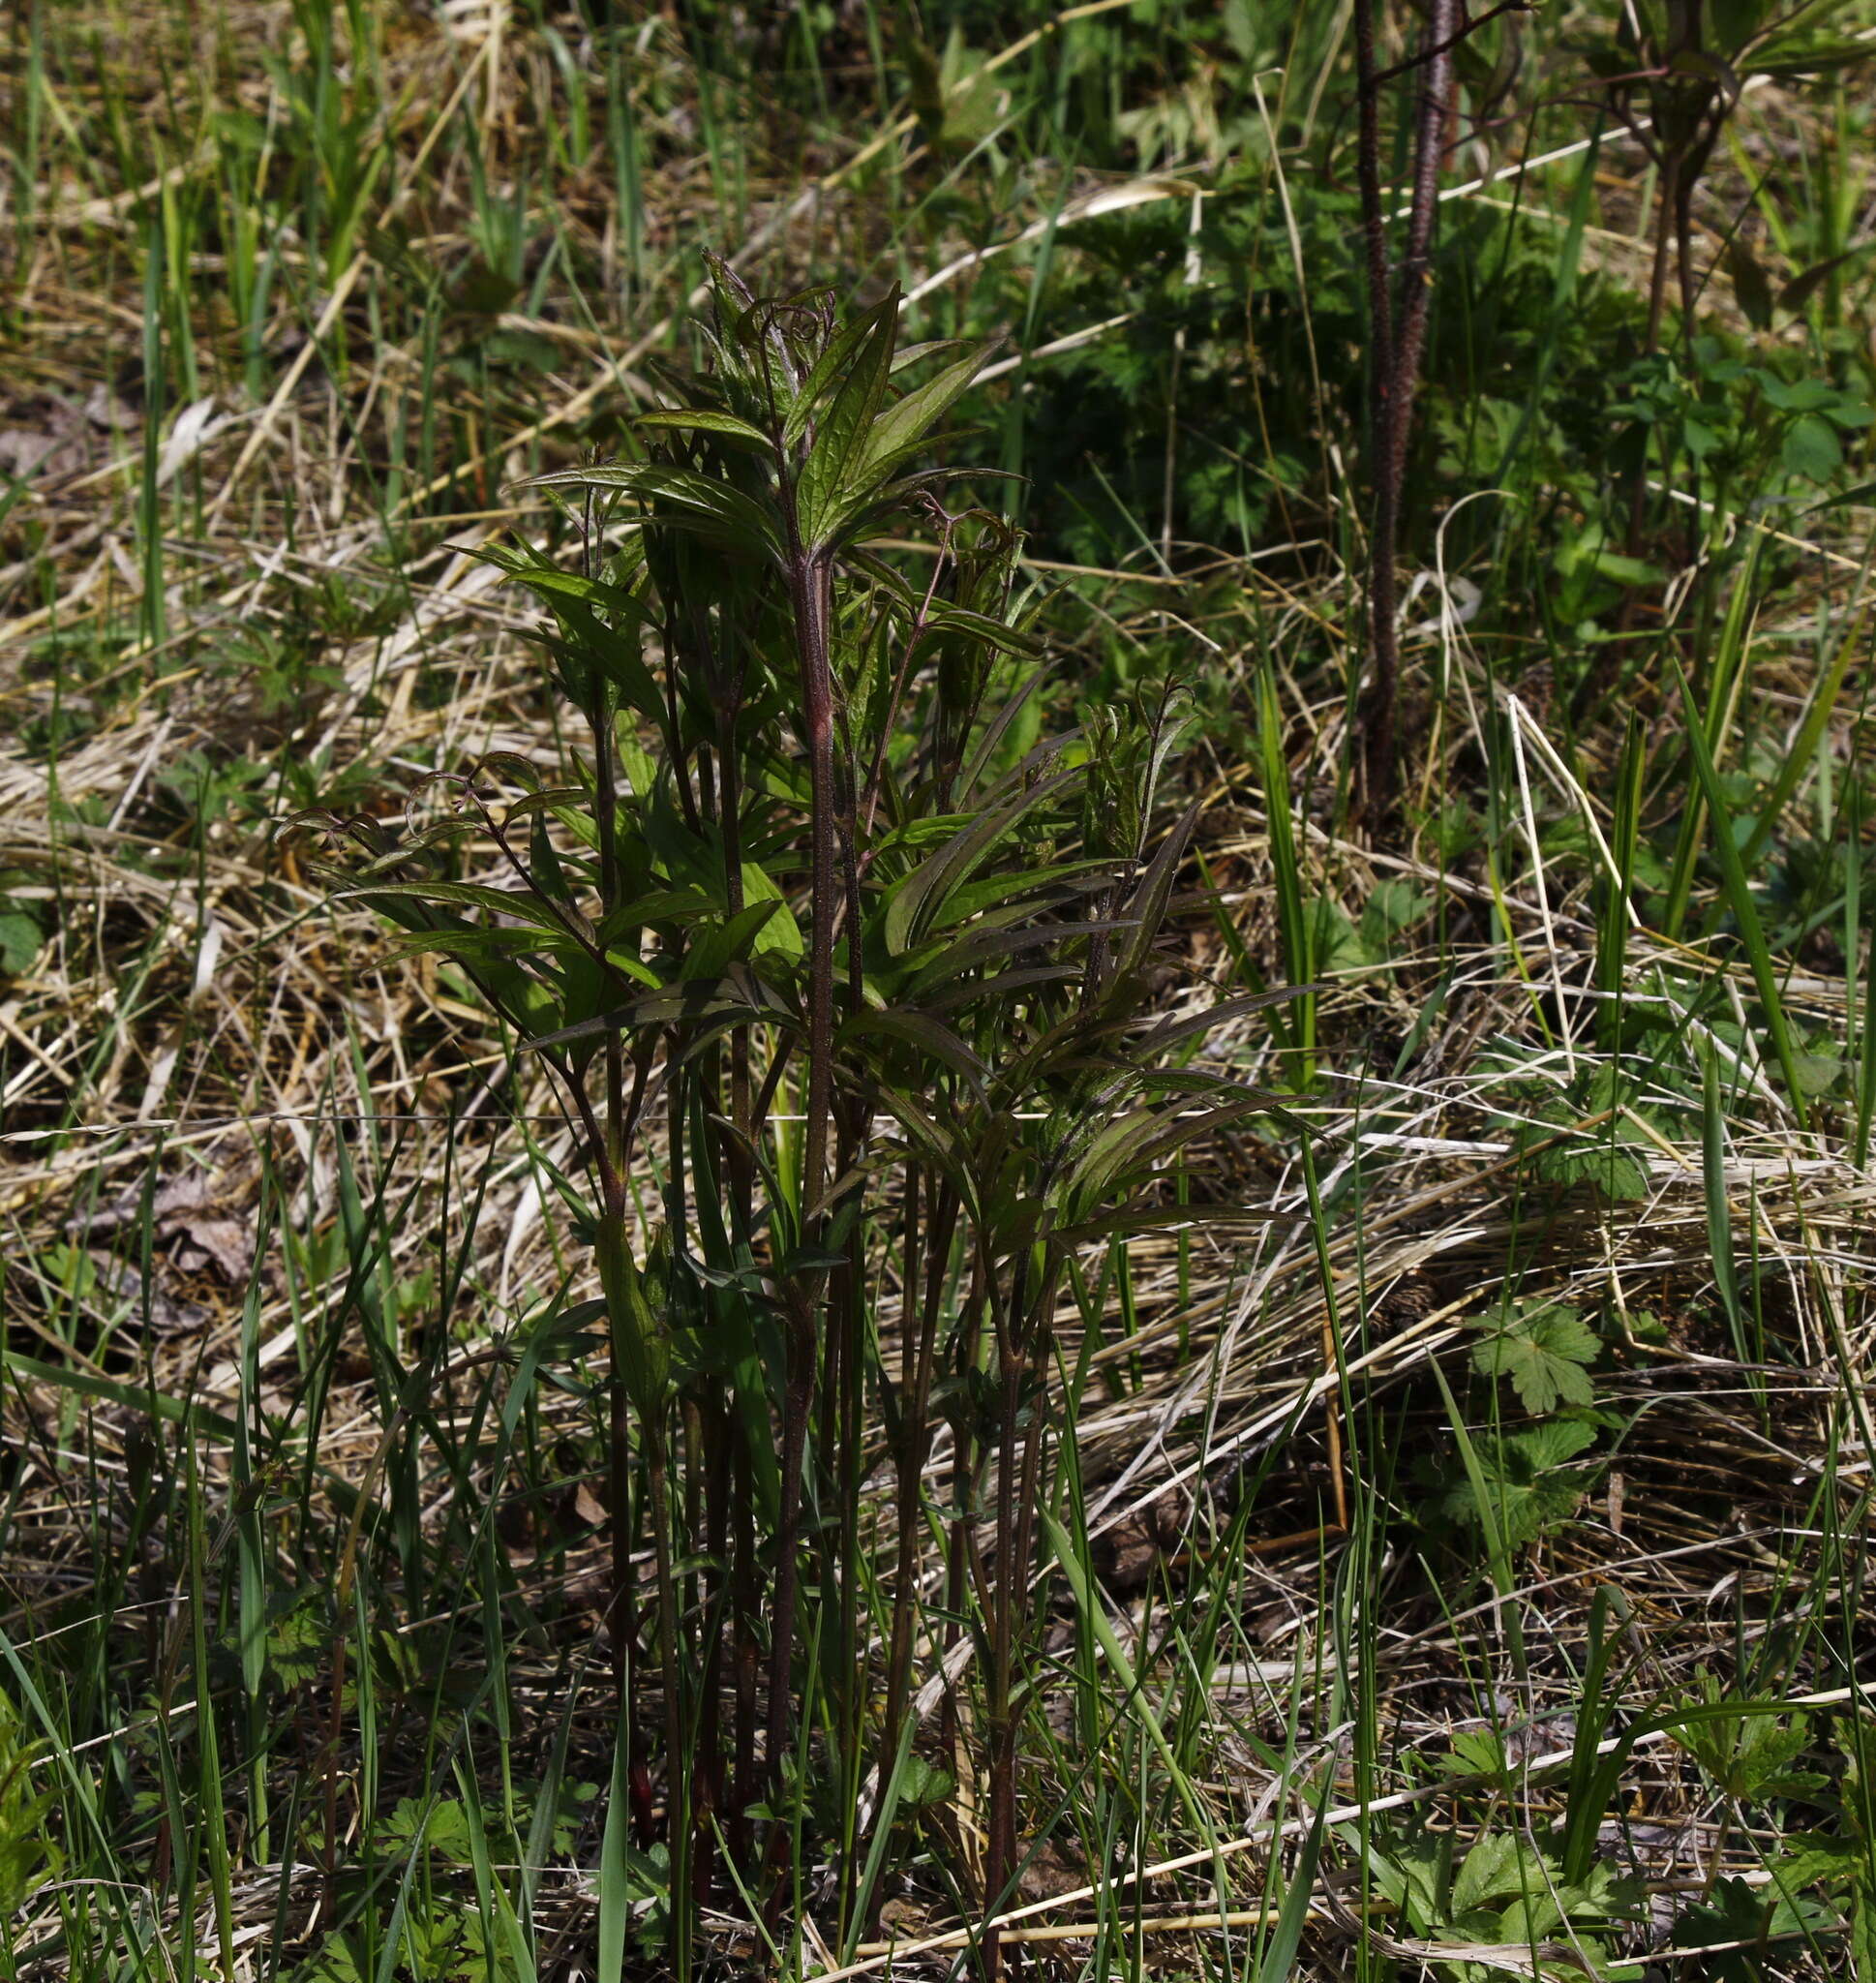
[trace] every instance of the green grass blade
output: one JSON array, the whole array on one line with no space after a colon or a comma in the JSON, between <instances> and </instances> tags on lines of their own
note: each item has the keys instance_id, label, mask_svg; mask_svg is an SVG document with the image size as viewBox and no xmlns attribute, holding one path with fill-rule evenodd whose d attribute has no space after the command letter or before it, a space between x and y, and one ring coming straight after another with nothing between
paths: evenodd
<instances>
[{"instance_id":1,"label":"green grass blade","mask_svg":"<svg viewBox=\"0 0 1876 1983\"><path fill-rule=\"evenodd\" d=\"M1774 966L1743 866L1732 819L1686 680L1676 664L1672 664L1687 719L1688 747L1703 796L1713 821L1715 845L1725 894L1744 948L1778 1064L1786 1084L1789 1103L1801 1128L1808 1128L1808 1110Z\"/></svg>"}]
</instances>

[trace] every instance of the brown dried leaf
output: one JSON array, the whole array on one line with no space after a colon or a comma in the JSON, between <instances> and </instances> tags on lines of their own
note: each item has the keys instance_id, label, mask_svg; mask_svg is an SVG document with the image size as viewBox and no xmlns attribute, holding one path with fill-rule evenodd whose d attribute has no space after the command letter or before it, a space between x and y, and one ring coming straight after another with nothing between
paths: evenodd
<instances>
[{"instance_id":1,"label":"brown dried leaf","mask_svg":"<svg viewBox=\"0 0 1876 1983\"><path fill-rule=\"evenodd\" d=\"M229 1179L193 1169L162 1184L151 1199L152 1238L183 1271L211 1270L227 1284L239 1284L247 1279L253 1256L252 1223L229 1209L229 1202L241 1189ZM139 1183L107 1204L75 1215L66 1222L66 1233L73 1237L94 1238L136 1227L143 1212L143 1190Z\"/></svg>"},{"instance_id":2,"label":"brown dried leaf","mask_svg":"<svg viewBox=\"0 0 1876 1983\"><path fill-rule=\"evenodd\" d=\"M1169 1490L1143 1509L1133 1510L1096 1540L1096 1567L1104 1581L1118 1595L1128 1595L1146 1587L1161 1560L1180 1546L1184 1529L1184 1509L1177 1491Z\"/></svg>"},{"instance_id":3,"label":"brown dried leaf","mask_svg":"<svg viewBox=\"0 0 1876 1983\"><path fill-rule=\"evenodd\" d=\"M1041 1843L1022 1869L1018 1883L1021 1897L1026 1902L1044 1900L1074 1891L1087 1883L1086 1860L1074 1843L1051 1836Z\"/></svg>"}]
</instances>

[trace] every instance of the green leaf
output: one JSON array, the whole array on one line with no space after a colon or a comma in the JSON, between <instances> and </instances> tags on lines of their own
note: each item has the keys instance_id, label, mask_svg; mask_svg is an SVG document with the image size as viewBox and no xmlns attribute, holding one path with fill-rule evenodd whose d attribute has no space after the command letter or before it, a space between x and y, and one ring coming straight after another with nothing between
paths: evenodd
<instances>
[{"instance_id":1,"label":"green leaf","mask_svg":"<svg viewBox=\"0 0 1876 1983\"><path fill-rule=\"evenodd\" d=\"M933 634L949 634L972 639L1010 655L1033 657L1043 654L1043 643L1032 635L985 614L963 608L938 604L929 609L926 616L927 625Z\"/></svg>"},{"instance_id":2,"label":"green leaf","mask_svg":"<svg viewBox=\"0 0 1876 1983\"><path fill-rule=\"evenodd\" d=\"M1634 1147L1639 1136L1629 1125L1619 1123L1594 1134L1567 1136L1554 1142L1548 1140L1555 1132L1537 1124L1519 1132L1513 1137L1514 1148L1530 1148L1529 1169L1532 1175L1543 1182L1565 1190L1589 1183L1613 1202L1630 1202L1647 1196L1648 1173Z\"/></svg>"},{"instance_id":3,"label":"green leaf","mask_svg":"<svg viewBox=\"0 0 1876 1983\"><path fill-rule=\"evenodd\" d=\"M1204 802L1195 799L1156 851L1128 900L1126 912L1134 927L1117 950L1112 969L1110 999L1124 1004L1142 1000L1146 992L1145 969L1163 926L1176 877Z\"/></svg>"},{"instance_id":4,"label":"green leaf","mask_svg":"<svg viewBox=\"0 0 1876 1983\"><path fill-rule=\"evenodd\" d=\"M1507 1549L1528 1542L1572 1514L1589 1485L1583 1473L1558 1471L1596 1441L1596 1428L1580 1420L1551 1419L1474 1448L1480 1476L1476 1491L1469 1478L1454 1483L1436 1505L1442 1515L1474 1527L1494 1527Z\"/></svg>"},{"instance_id":5,"label":"green leaf","mask_svg":"<svg viewBox=\"0 0 1876 1983\"><path fill-rule=\"evenodd\" d=\"M1362 942L1385 961L1396 939L1436 907L1436 899L1405 879L1395 878L1378 883L1363 909L1360 924Z\"/></svg>"},{"instance_id":6,"label":"green leaf","mask_svg":"<svg viewBox=\"0 0 1876 1983\"><path fill-rule=\"evenodd\" d=\"M861 313L850 318L828 342L810 369L788 413L784 428L784 445L793 450L824 402L848 374L862 341L877 330L873 313ZM888 371L895 371L923 348L895 348Z\"/></svg>"},{"instance_id":7,"label":"green leaf","mask_svg":"<svg viewBox=\"0 0 1876 1983\"><path fill-rule=\"evenodd\" d=\"M950 1772L923 1757L914 1755L908 1758L901 1777L900 1803L908 1807L921 1808L945 1805L955 1793L955 1781Z\"/></svg>"},{"instance_id":8,"label":"green leaf","mask_svg":"<svg viewBox=\"0 0 1876 1983\"><path fill-rule=\"evenodd\" d=\"M765 452L773 446L770 436L751 423L728 412L711 410L660 409L638 416L635 426L659 430L703 431Z\"/></svg>"},{"instance_id":9,"label":"green leaf","mask_svg":"<svg viewBox=\"0 0 1876 1983\"><path fill-rule=\"evenodd\" d=\"M1835 427L1827 419L1816 413L1801 413L1786 430L1781 444L1781 460L1787 471L1820 483L1828 481L1842 466L1842 450Z\"/></svg>"},{"instance_id":10,"label":"green leaf","mask_svg":"<svg viewBox=\"0 0 1876 1983\"><path fill-rule=\"evenodd\" d=\"M763 947L761 940L766 927L785 905L773 897L747 904L744 908L716 926L695 932L683 960L680 980L717 979L734 963L741 961Z\"/></svg>"},{"instance_id":11,"label":"green leaf","mask_svg":"<svg viewBox=\"0 0 1876 1983\"><path fill-rule=\"evenodd\" d=\"M1820 287L1836 271L1861 259L1869 252L1869 244L1831 257L1802 270L1782 289L1778 297L1778 308L1791 314L1801 310Z\"/></svg>"},{"instance_id":12,"label":"green leaf","mask_svg":"<svg viewBox=\"0 0 1876 1983\"><path fill-rule=\"evenodd\" d=\"M1502 1738L1494 1728L1455 1731L1450 1753L1437 1759L1436 1766L1443 1773L1456 1776L1502 1779L1507 1771L1507 1758Z\"/></svg>"},{"instance_id":13,"label":"green leaf","mask_svg":"<svg viewBox=\"0 0 1876 1983\"><path fill-rule=\"evenodd\" d=\"M350 1937L341 1931L328 1931L311 1956L299 1964L291 1972L292 1983L363 1983L364 1971Z\"/></svg>"},{"instance_id":14,"label":"green leaf","mask_svg":"<svg viewBox=\"0 0 1876 1983\"><path fill-rule=\"evenodd\" d=\"M0 1351L0 1372L82 1395L101 1398L127 1411L188 1427L193 1433L211 1431L220 1438L233 1439L239 1435L235 1422L225 1415L201 1404L179 1400L136 1383L117 1380L97 1372L50 1363L15 1351Z\"/></svg>"},{"instance_id":15,"label":"green leaf","mask_svg":"<svg viewBox=\"0 0 1876 1983\"><path fill-rule=\"evenodd\" d=\"M391 1814L379 1821L382 1842L401 1852L412 1851L420 1843L431 1850L461 1865L469 1865L472 1852L469 1818L463 1804L455 1798L441 1796L427 1806L422 1798L406 1796L399 1799Z\"/></svg>"},{"instance_id":16,"label":"green leaf","mask_svg":"<svg viewBox=\"0 0 1876 1983\"><path fill-rule=\"evenodd\" d=\"M542 902L527 895L497 889L486 885L427 879L394 883L367 882L339 891L339 899L361 899L383 904L403 901L454 903L478 908L487 913L505 915L556 935L567 934L565 925Z\"/></svg>"},{"instance_id":17,"label":"green leaf","mask_svg":"<svg viewBox=\"0 0 1876 1983\"><path fill-rule=\"evenodd\" d=\"M760 927L753 948L754 956L772 955L799 960L804 953L804 941L797 919L781 889L758 863L744 859L740 868L743 899L747 904L774 903L774 911Z\"/></svg>"},{"instance_id":18,"label":"green leaf","mask_svg":"<svg viewBox=\"0 0 1876 1983\"><path fill-rule=\"evenodd\" d=\"M1717 1880L1708 1897L1688 1907L1676 1924L1671 1944L1678 1948L1705 1948L1711 1952L1702 1958L1705 1975L1721 1983L1760 1983L1767 1973L1768 1944L1780 1935L1800 1934L1804 1918L1785 1897L1752 1887L1740 1877L1728 1876ZM1823 1927L1831 1918L1812 1902L1799 1902L1797 1907L1807 1910L1811 1923Z\"/></svg>"},{"instance_id":19,"label":"green leaf","mask_svg":"<svg viewBox=\"0 0 1876 1983\"><path fill-rule=\"evenodd\" d=\"M1724 1718L1706 1717L1679 1723L1664 1712L1663 1723L1670 1739L1691 1755L1722 1793L1741 1804L1774 1796L1797 1795L1820 1785L1824 1779L1810 1772L1794 1772L1791 1766L1810 1745L1808 1718L1799 1713L1786 1722L1771 1701L1740 1699L1740 1710L1761 1710ZM1710 1710L1727 1703L1728 1697L1711 1672L1702 1669L1687 1705Z\"/></svg>"},{"instance_id":20,"label":"green leaf","mask_svg":"<svg viewBox=\"0 0 1876 1983\"><path fill-rule=\"evenodd\" d=\"M1668 66L1669 74L1698 76L1716 83L1729 104L1736 103L1740 95L1740 79L1730 63L1712 50L1682 46L1671 56Z\"/></svg>"},{"instance_id":21,"label":"green leaf","mask_svg":"<svg viewBox=\"0 0 1876 1983\"><path fill-rule=\"evenodd\" d=\"M1455 1914L1465 1914L1493 1901L1546 1892L1546 1872L1554 1876L1557 1869L1524 1839L1513 1833L1487 1832L1469 1848L1457 1873L1452 1889L1452 1907Z\"/></svg>"},{"instance_id":22,"label":"green leaf","mask_svg":"<svg viewBox=\"0 0 1876 1983\"><path fill-rule=\"evenodd\" d=\"M1592 564L1598 575L1614 583L1628 587L1652 587L1665 583L1665 573L1658 567L1645 561L1611 550L1598 548L1593 554Z\"/></svg>"},{"instance_id":23,"label":"green leaf","mask_svg":"<svg viewBox=\"0 0 1876 1983\"><path fill-rule=\"evenodd\" d=\"M1787 1834L1768 1867L1781 1891L1790 1894L1809 1885L1820 1884L1838 1887L1857 1878L1865 1860L1864 1848L1859 1840L1834 1833L1815 1831Z\"/></svg>"},{"instance_id":24,"label":"green leaf","mask_svg":"<svg viewBox=\"0 0 1876 1983\"><path fill-rule=\"evenodd\" d=\"M1323 1772L1323 1782L1316 1815L1307 1835L1270 1938L1263 1951L1257 1972L1257 1983L1287 1983L1297 1973L1297 1957L1315 1888L1322 1840L1334 1792L1336 1772L1332 1766Z\"/></svg>"},{"instance_id":25,"label":"green leaf","mask_svg":"<svg viewBox=\"0 0 1876 1983\"><path fill-rule=\"evenodd\" d=\"M1753 368L1752 375L1767 402L1779 411L1797 413L1822 411L1837 397L1835 389L1829 381L1814 377L1788 381L1763 367Z\"/></svg>"},{"instance_id":26,"label":"green leaf","mask_svg":"<svg viewBox=\"0 0 1876 1983\"><path fill-rule=\"evenodd\" d=\"M1593 1388L1586 1367L1599 1356L1600 1341L1573 1308L1546 1305L1532 1309L1521 1305L1499 1323L1495 1332L1472 1350L1473 1366L1483 1375L1508 1377L1526 1410L1538 1418L1554 1412L1559 1403L1587 1406L1593 1402Z\"/></svg>"},{"instance_id":27,"label":"green leaf","mask_svg":"<svg viewBox=\"0 0 1876 1983\"><path fill-rule=\"evenodd\" d=\"M1754 328L1762 331L1769 328L1772 320L1772 299L1770 282L1765 271L1742 237L1736 234L1727 251L1727 261L1737 298L1743 313Z\"/></svg>"},{"instance_id":28,"label":"green leaf","mask_svg":"<svg viewBox=\"0 0 1876 1983\"><path fill-rule=\"evenodd\" d=\"M1721 436L1710 425L1690 416L1683 418L1681 425L1681 439L1688 451L1698 461L1703 462L1721 445Z\"/></svg>"},{"instance_id":29,"label":"green leaf","mask_svg":"<svg viewBox=\"0 0 1876 1983\"><path fill-rule=\"evenodd\" d=\"M643 1267L633 1260L623 1217L609 1212L600 1219L595 1236L595 1248L607 1303L615 1367L643 1423L663 1410L670 1379L674 1341L666 1299L671 1247L668 1229L661 1223L655 1230Z\"/></svg>"},{"instance_id":30,"label":"green leaf","mask_svg":"<svg viewBox=\"0 0 1876 1983\"><path fill-rule=\"evenodd\" d=\"M1712 0L1711 18L1719 46L1737 61L1753 35L1757 33L1765 15L1768 0Z\"/></svg>"},{"instance_id":31,"label":"green leaf","mask_svg":"<svg viewBox=\"0 0 1876 1983\"><path fill-rule=\"evenodd\" d=\"M1705 728L1685 676L1670 656L1687 720L1686 737L1689 754L1714 827L1714 844L1726 896L1747 955L1759 999L1800 1128L1808 1128L1808 1112L1796 1064L1794 1045L1779 991L1778 978L1744 869L1726 798L1707 740Z\"/></svg>"},{"instance_id":32,"label":"green leaf","mask_svg":"<svg viewBox=\"0 0 1876 1983\"><path fill-rule=\"evenodd\" d=\"M1736 1349L1742 1360L1748 1360L1748 1339L1732 1244L1732 1216L1726 1193L1724 1170L1724 1117L1716 1058L1703 1044L1701 1054L1703 1083L1702 1108L1704 1190L1706 1203L1708 1244L1715 1286L1727 1315Z\"/></svg>"},{"instance_id":33,"label":"green leaf","mask_svg":"<svg viewBox=\"0 0 1876 1983\"><path fill-rule=\"evenodd\" d=\"M990 354L987 347L959 359L879 415L873 422L863 457L864 470L876 476L891 473L892 466L919 444L969 386Z\"/></svg>"},{"instance_id":34,"label":"green leaf","mask_svg":"<svg viewBox=\"0 0 1876 1983\"><path fill-rule=\"evenodd\" d=\"M658 464L630 464L558 471L532 478L523 486L573 491L607 490L633 496L647 505L657 525L690 532L748 557L781 563L785 552L772 516L755 499L713 476Z\"/></svg>"},{"instance_id":35,"label":"green leaf","mask_svg":"<svg viewBox=\"0 0 1876 1983\"><path fill-rule=\"evenodd\" d=\"M493 565L550 599L572 599L612 613L635 625L650 625L652 620L643 600L622 587L561 568L527 554L499 545L485 544L466 547L476 560ZM483 761L490 766L504 760L511 777L523 775L513 767L529 763L510 752L491 752ZM539 775L530 765L527 772L537 780Z\"/></svg>"},{"instance_id":36,"label":"green leaf","mask_svg":"<svg viewBox=\"0 0 1876 1983\"><path fill-rule=\"evenodd\" d=\"M636 1889L630 1835L631 1789L629 1754L631 1738L629 1719L621 1716L617 1722L612 1774L599 1857L595 1968L598 1983L621 1983Z\"/></svg>"},{"instance_id":37,"label":"green leaf","mask_svg":"<svg viewBox=\"0 0 1876 1983\"><path fill-rule=\"evenodd\" d=\"M953 22L941 58L916 36L908 45L906 58L911 79L911 99L923 139L936 150L954 154L980 142L996 127L999 111L996 78L983 52L970 47Z\"/></svg>"},{"instance_id":38,"label":"green leaf","mask_svg":"<svg viewBox=\"0 0 1876 1983\"><path fill-rule=\"evenodd\" d=\"M1112 1674L1125 1693L1128 1707L1135 1711L1137 1724L1153 1746L1195 1823L1203 1825L1195 1793L1168 1742L1160 1721L1161 1710L1142 1689L1134 1666L1108 1616L1106 1607L1093 1586L1084 1555L1065 1526L1044 1504L1038 1510L1052 1550L1070 1587L1076 1607L1102 1649Z\"/></svg>"},{"instance_id":39,"label":"green leaf","mask_svg":"<svg viewBox=\"0 0 1876 1983\"><path fill-rule=\"evenodd\" d=\"M1802 513L1807 516L1836 507L1868 503L1871 498L1876 496L1876 480L1856 485L1821 502L1808 505Z\"/></svg>"},{"instance_id":40,"label":"green leaf","mask_svg":"<svg viewBox=\"0 0 1876 1983\"><path fill-rule=\"evenodd\" d=\"M812 449L798 482L799 526L804 542L817 550L832 542L837 534L837 521L866 490L867 437L887 392L893 348L896 337L899 294L896 285L884 300L862 319L862 334L855 349L850 368L816 429Z\"/></svg>"},{"instance_id":41,"label":"green leaf","mask_svg":"<svg viewBox=\"0 0 1876 1983\"><path fill-rule=\"evenodd\" d=\"M947 1066L965 1080L968 1085L981 1093L989 1074L983 1061L955 1033L926 1014L899 1009L883 1011L863 1011L844 1021L838 1032L842 1043L878 1037L907 1046L923 1060L927 1074L935 1074L936 1066Z\"/></svg>"},{"instance_id":42,"label":"green leaf","mask_svg":"<svg viewBox=\"0 0 1876 1983\"><path fill-rule=\"evenodd\" d=\"M895 886L886 910L884 935L890 953L901 955L929 929L940 906L975 870L1023 815L1044 801L1059 794L1081 776L1081 767L1070 767L1039 780L999 806L991 808Z\"/></svg>"},{"instance_id":43,"label":"green leaf","mask_svg":"<svg viewBox=\"0 0 1876 1983\"><path fill-rule=\"evenodd\" d=\"M464 927L409 931L391 938L384 953L388 960L400 960L421 955L448 955L477 965L527 955L579 953L579 947L570 936L549 936L534 930L482 929Z\"/></svg>"},{"instance_id":44,"label":"green leaf","mask_svg":"<svg viewBox=\"0 0 1876 1983\"><path fill-rule=\"evenodd\" d=\"M1820 75L1833 69L1861 66L1871 59L1871 44L1851 40L1820 40L1808 43L1799 33L1765 42L1747 57L1745 66L1748 73L1779 78Z\"/></svg>"},{"instance_id":45,"label":"green leaf","mask_svg":"<svg viewBox=\"0 0 1876 1983\"><path fill-rule=\"evenodd\" d=\"M1312 949L1316 969L1325 977L1338 973L1364 969L1385 961L1384 947L1372 945L1335 898L1323 894L1310 900L1305 909L1312 928Z\"/></svg>"},{"instance_id":46,"label":"green leaf","mask_svg":"<svg viewBox=\"0 0 1876 1983\"><path fill-rule=\"evenodd\" d=\"M16 976L28 970L36 960L44 942L43 932L35 920L21 910L0 910L0 975Z\"/></svg>"}]
</instances>

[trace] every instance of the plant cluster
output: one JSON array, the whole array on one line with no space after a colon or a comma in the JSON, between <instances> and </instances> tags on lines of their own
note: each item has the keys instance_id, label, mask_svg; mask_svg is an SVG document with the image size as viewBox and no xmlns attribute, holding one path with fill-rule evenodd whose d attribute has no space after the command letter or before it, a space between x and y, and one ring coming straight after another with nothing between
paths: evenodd
<instances>
[{"instance_id":1,"label":"plant cluster","mask_svg":"<svg viewBox=\"0 0 1876 1983\"><path fill-rule=\"evenodd\" d=\"M1269 1096L1188 1064L1209 1027L1256 999L1169 1016L1156 1006L1159 939L1195 814L1161 831L1161 793L1183 720L1173 686L1091 708L1079 727L1037 740L1043 664L1014 532L993 513L944 506L953 473L917 465L982 356L897 346L898 293L842 321L823 292L763 301L718 266L710 373L682 403L643 417L644 458L546 476L582 504L587 562L571 573L525 549L486 552L549 609L542 644L556 685L586 726L577 783L544 784L530 762L504 755L429 781L443 814L399 834L365 816L306 815L362 849L344 885L402 925L399 955L435 954L551 1069L583 1143L559 1190L603 1291L538 1323L532 1354L592 1367L586 1329L603 1320L614 1576L607 1622L621 1711L617 1785L651 1760L661 1777L670 1956L684 1973L698 1910L730 1879L778 1900L806 1849L834 1852L843 1936L876 1907L855 1847L867 1797L894 1804L914 1780L914 1678L971 1632L987 1680L989 1816L982 1903L994 1912L1018 1867L1018 1757L1058 1422L1053 1320L1072 1263L1142 1228L1224 1216L1165 1195L1182 1151L1273 1108ZM895 1479L891 1531L862 1530L862 1483L883 1463ZM498 857L499 878L465 878L451 866L464 841ZM662 1740L636 1727L637 1694L656 1675ZM921 1602L934 1527L943 1534L941 1603ZM881 540L916 527L925 562L910 570ZM648 1539L655 1567L648 1600L636 1565Z\"/></svg>"}]
</instances>

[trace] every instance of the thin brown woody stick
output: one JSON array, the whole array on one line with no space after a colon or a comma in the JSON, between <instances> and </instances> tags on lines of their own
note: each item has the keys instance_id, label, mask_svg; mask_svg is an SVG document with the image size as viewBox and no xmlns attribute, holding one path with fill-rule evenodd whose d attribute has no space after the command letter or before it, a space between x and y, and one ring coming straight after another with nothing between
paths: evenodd
<instances>
[{"instance_id":1,"label":"thin brown woody stick","mask_svg":"<svg viewBox=\"0 0 1876 1983\"><path fill-rule=\"evenodd\" d=\"M1379 90L1385 77L1376 71L1373 5L1365 0L1356 9L1359 113L1358 170L1365 237L1373 388L1371 446L1374 503L1370 552L1368 617L1373 676L1360 716L1361 806L1377 819L1393 803L1399 664L1395 561L1411 418L1431 290L1427 265L1449 114L1450 48L1467 30L1459 27L1458 0L1433 0L1427 32L1430 46L1421 59L1426 73L1416 124L1415 159L1407 245L1396 304L1379 184Z\"/></svg>"}]
</instances>

